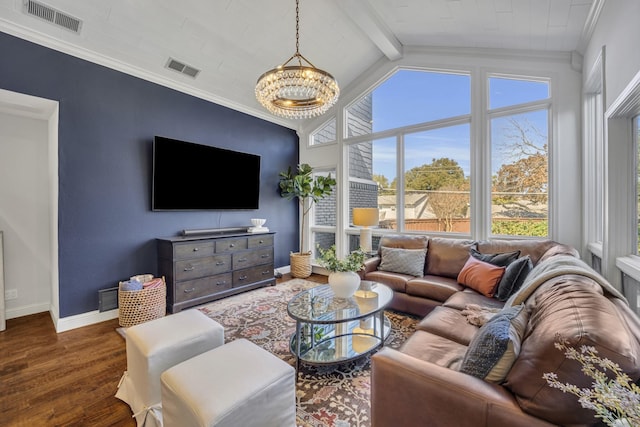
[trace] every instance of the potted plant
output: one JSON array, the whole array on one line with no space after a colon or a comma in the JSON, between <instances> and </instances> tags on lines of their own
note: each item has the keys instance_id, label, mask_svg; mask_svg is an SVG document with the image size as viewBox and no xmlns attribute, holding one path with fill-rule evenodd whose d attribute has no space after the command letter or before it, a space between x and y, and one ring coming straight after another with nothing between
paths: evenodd
<instances>
[{"instance_id":1,"label":"potted plant","mask_svg":"<svg viewBox=\"0 0 640 427\"><path fill-rule=\"evenodd\" d=\"M366 257L366 252L360 248L352 252L343 259L339 259L336 255L336 249L334 244L331 247L325 250L318 246L318 250L320 254L319 263L330 272L328 281L336 297L341 298L347 298L352 296L357 289L360 283L360 276L356 273L363 268Z\"/></svg>"},{"instance_id":2,"label":"potted plant","mask_svg":"<svg viewBox=\"0 0 640 427\"><path fill-rule=\"evenodd\" d=\"M325 176L313 176L313 168L308 164L299 164L295 173L290 166L287 171L280 173L279 187L281 196L287 200L298 199L302 213L302 218L300 226L300 241L299 252L291 252L290 256L291 270L292 277L305 278L311 276L311 251L306 252L302 252L304 247L304 238L307 216L313 205L315 203L331 194L337 181L329 175Z\"/></svg>"}]
</instances>

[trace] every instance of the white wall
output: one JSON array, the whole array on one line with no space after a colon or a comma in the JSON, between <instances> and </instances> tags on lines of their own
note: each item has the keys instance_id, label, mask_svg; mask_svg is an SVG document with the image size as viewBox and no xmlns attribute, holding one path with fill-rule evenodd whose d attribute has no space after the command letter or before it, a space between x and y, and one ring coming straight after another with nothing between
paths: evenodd
<instances>
[{"instance_id":1,"label":"white wall","mask_svg":"<svg viewBox=\"0 0 640 427\"><path fill-rule=\"evenodd\" d=\"M606 0L589 43L585 51L583 63L584 75L586 79L600 53L602 47L606 46L605 75L606 98L605 102L606 108L612 104L640 69L640 0Z\"/></svg>"},{"instance_id":2,"label":"white wall","mask_svg":"<svg viewBox=\"0 0 640 427\"><path fill-rule=\"evenodd\" d=\"M17 289L18 299L6 301L6 318L12 318L43 311L49 311L51 302L51 247L50 224L50 194L48 148L48 122L44 120L20 116L7 113L0 113L0 228L4 233L5 290Z\"/></svg>"}]
</instances>

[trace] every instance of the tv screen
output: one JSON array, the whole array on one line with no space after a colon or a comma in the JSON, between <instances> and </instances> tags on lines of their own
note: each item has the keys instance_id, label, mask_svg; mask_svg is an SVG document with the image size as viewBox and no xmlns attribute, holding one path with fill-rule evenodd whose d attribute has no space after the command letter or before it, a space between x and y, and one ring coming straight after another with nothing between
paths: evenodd
<instances>
[{"instance_id":1,"label":"tv screen","mask_svg":"<svg viewBox=\"0 0 640 427\"><path fill-rule=\"evenodd\" d=\"M241 152L162 137L155 135L153 147L152 210L156 211L167 210L243 210L258 209L260 181L260 156Z\"/></svg>"}]
</instances>

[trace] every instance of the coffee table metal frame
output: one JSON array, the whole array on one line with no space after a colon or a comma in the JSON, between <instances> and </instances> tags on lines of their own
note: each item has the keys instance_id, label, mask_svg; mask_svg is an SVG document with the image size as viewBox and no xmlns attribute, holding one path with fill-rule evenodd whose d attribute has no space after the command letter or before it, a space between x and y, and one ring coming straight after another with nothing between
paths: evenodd
<instances>
[{"instance_id":1,"label":"coffee table metal frame","mask_svg":"<svg viewBox=\"0 0 640 427\"><path fill-rule=\"evenodd\" d=\"M343 363L369 354L383 346L391 331L390 320L384 315L384 310L392 300L393 292L388 286L374 282L366 282L372 289L365 291L360 289L350 298L336 298L329 285L322 285L303 291L292 298L287 307L288 314L296 321L296 330L290 340L290 349L296 358L296 371L298 371L301 362L312 365L330 365Z\"/></svg>"}]
</instances>

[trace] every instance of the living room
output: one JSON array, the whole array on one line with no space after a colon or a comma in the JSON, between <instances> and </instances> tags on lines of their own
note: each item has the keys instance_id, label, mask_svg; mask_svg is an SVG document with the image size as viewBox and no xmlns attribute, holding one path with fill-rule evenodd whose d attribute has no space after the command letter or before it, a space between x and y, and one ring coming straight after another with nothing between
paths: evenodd
<instances>
[{"instance_id":1,"label":"living room","mask_svg":"<svg viewBox=\"0 0 640 427\"><path fill-rule=\"evenodd\" d=\"M133 275L157 271L156 238L178 235L182 230L249 226L251 217L266 218L269 229L275 233L274 263L277 270L287 272L290 252L298 250L298 207L277 194L278 173L297 163L308 163L320 173L333 172L338 180L335 224L313 224L304 230L309 251L318 236L333 235L339 251L345 254L360 230L350 224L349 176L346 146L365 142L371 135L347 138L337 131L335 140L320 144L310 143L317 131L333 121L339 130L346 125L343 112L400 68L469 74L474 103L468 118L471 141L484 141L492 112L481 106L488 77L526 76L550 81L548 238L576 247L585 261L596 260L603 275L637 307L640 266L637 256L637 140L632 133L640 109L637 104L640 56L633 42L638 39L637 18L640 14L636 1L562 1L566 17L572 8L584 11L580 28L573 28L574 45L557 47L529 42L530 49L477 47L459 45L444 47L442 42L424 46L392 44L400 35L384 38L384 25L368 33L371 55L356 70L341 72L339 80L346 81L336 106L320 118L291 122L262 111L255 100L252 109L230 100L238 82L217 85L218 94L195 89L190 78L172 78L173 74L140 72L142 65L128 66L120 60L76 46L73 36L26 15L15 1L2 6L0 44L8 59L0 65L2 97L2 137L13 144L1 147L3 178L1 227L4 231L5 287L17 291L18 298L5 301L8 320L48 311L57 333L116 318L117 310L99 311L98 293ZM151 210L152 139L158 135L261 155L260 209L251 211L157 212ZM462 236L480 239L491 237L491 174L482 164L491 157L490 147L479 142L469 153L471 177L476 189L471 195L470 231ZM309 43L314 26L306 23L305 2L301 3L301 47L312 59L331 54L332 45L317 53L312 47L323 43L322 37ZM507 17L524 7L535 11L534 1L499 2L497 16ZM276 63L292 49L293 29L285 25L281 51L270 60ZM252 96L255 79L270 66L254 66L254 80L242 91ZM77 16L72 2L50 2L52 6ZM467 2L436 2L456 10L468 7ZM361 30L353 16L347 19L361 44ZM293 2L283 3L288 23L293 20ZM369 2L368 10L384 10L385 2ZM374 138L397 138L399 133L381 132ZM26 195L31 204L23 205L16 195ZM36 206L36 219L24 214ZM217 67L234 67L232 58ZM406 231L401 221L394 231ZM559 6L542 1L547 9ZM87 37L96 29L86 26Z\"/></svg>"}]
</instances>

